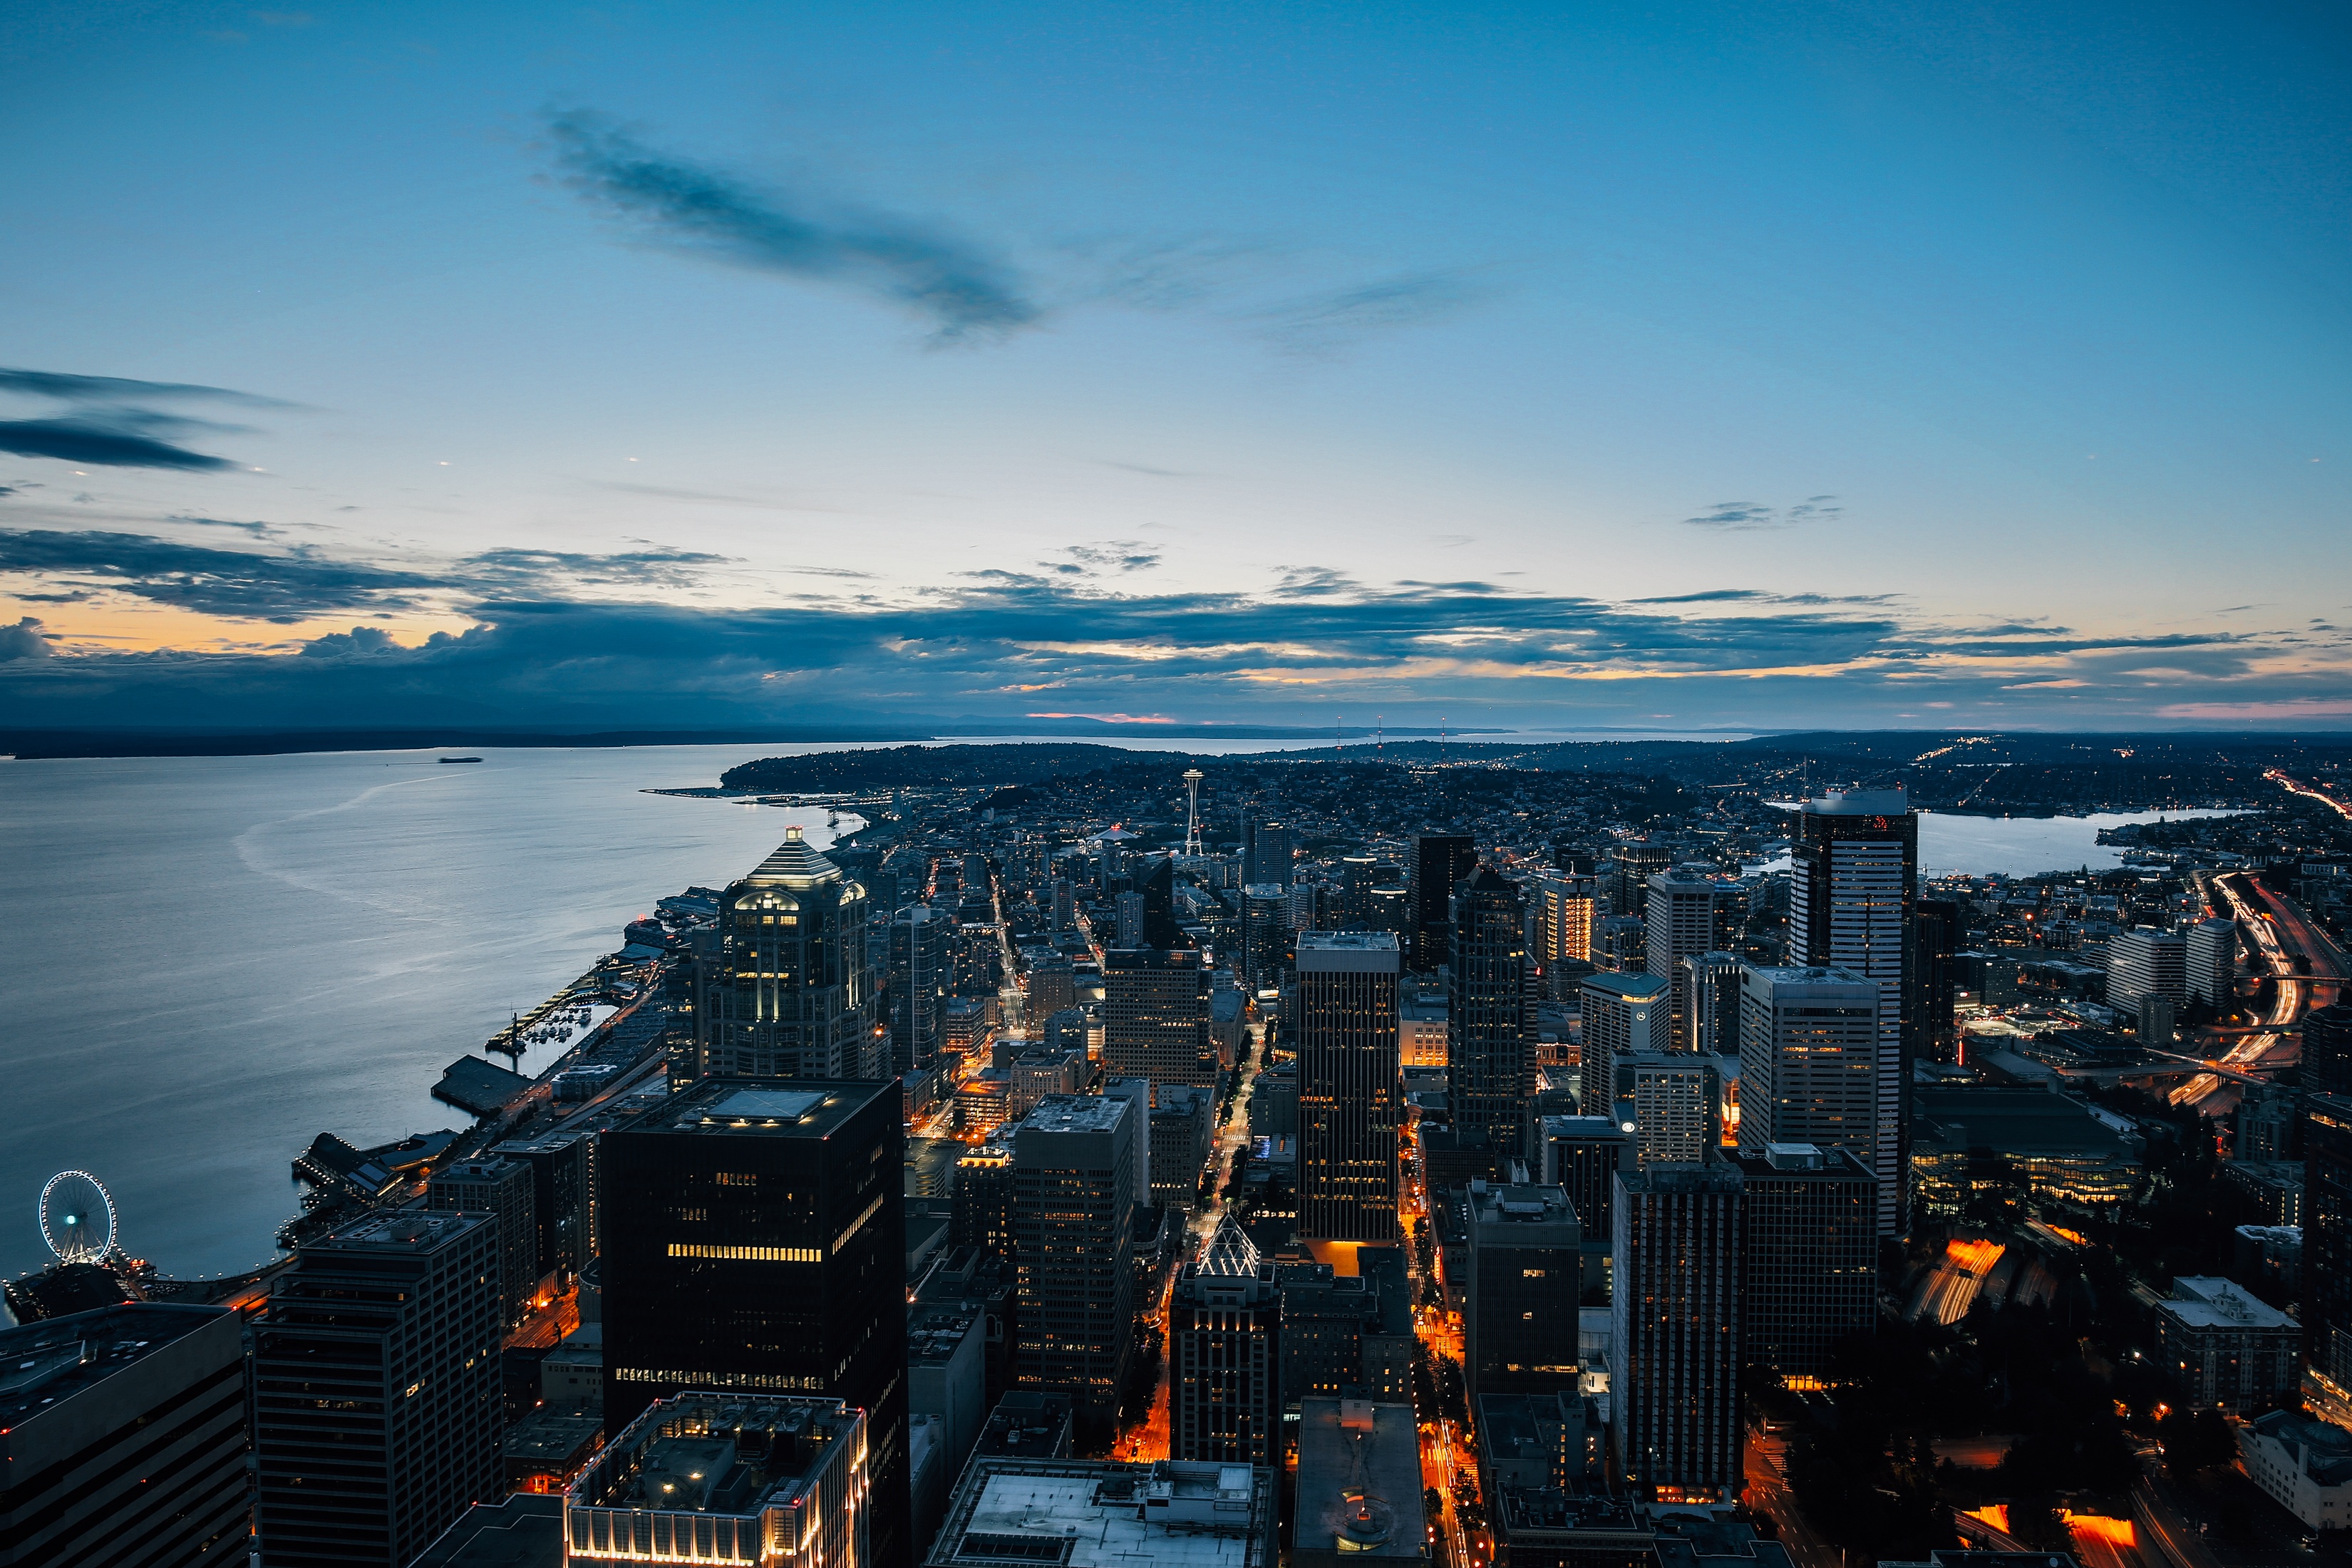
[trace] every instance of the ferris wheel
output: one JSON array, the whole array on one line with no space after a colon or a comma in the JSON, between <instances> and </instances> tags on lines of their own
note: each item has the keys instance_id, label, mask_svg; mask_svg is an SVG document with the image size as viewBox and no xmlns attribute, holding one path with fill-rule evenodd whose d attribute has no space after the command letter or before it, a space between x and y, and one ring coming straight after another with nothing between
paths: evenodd
<instances>
[{"instance_id":1,"label":"ferris wheel","mask_svg":"<svg viewBox=\"0 0 2352 1568\"><path fill-rule=\"evenodd\" d=\"M107 1188L91 1173L76 1170L54 1174L43 1186L39 1201L39 1220L46 1243L61 1263L96 1263L113 1251L117 1238L115 1205Z\"/></svg>"}]
</instances>

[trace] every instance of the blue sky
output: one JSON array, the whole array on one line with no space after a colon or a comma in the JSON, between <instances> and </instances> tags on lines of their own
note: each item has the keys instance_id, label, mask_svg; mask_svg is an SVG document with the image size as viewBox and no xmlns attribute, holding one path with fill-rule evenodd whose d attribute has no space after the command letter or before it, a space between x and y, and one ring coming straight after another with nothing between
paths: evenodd
<instances>
[{"instance_id":1,"label":"blue sky","mask_svg":"<svg viewBox=\"0 0 2352 1568\"><path fill-rule=\"evenodd\" d=\"M0 26L1 304L0 723L735 722L857 716L1107 713L1188 720L1681 726L2342 727L2352 721L2347 415L2352 413L2352 33L2321 7L976 5L675 6L15 5Z\"/></svg>"}]
</instances>

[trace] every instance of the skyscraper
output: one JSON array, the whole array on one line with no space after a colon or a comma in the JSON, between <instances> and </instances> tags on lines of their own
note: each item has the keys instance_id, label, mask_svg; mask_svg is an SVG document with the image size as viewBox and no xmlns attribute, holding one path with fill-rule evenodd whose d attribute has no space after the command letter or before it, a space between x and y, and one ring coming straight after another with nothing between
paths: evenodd
<instances>
[{"instance_id":1,"label":"skyscraper","mask_svg":"<svg viewBox=\"0 0 2352 1568\"><path fill-rule=\"evenodd\" d=\"M1671 847L1640 839L1612 845L1607 860L1608 891L1613 915L1642 918L1646 910L1646 890L1650 876L1668 868L1674 860Z\"/></svg>"},{"instance_id":2,"label":"skyscraper","mask_svg":"<svg viewBox=\"0 0 2352 1568\"><path fill-rule=\"evenodd\" d=\"M373 1214L301 1247L291 1268L278 1278L253 1331L256 1521L263 1560L271 1568L404 1568L474 1501L502 1496L499 1226L490 1215L392 1209Z\"/></svg>"},{"instance_id":3,"label":"skyscraper","mask_svg":"<svg viewBox=\"0 0 2352 1568\"><path fill-rule=\"evenodd\" d=\"M0 1331L0 1561L26 1564L141 1564L142 1568L186 1568L246 1562L248 1549L247 1363L241 1319L226 1308L140 1302L79 1312Z\"/></svg>"},{"instance_id":4,"label":"skyscraper","mask_svg":"<svg viewBox=\"0 0 2352 1568\"><path fill-rule=\"evenodd\" d=\"M1634 1126L1635 1161L1643 1170L1658 1164L1696 1163L1720 1142L1722 1079L1717 1058L1684 1053L1640 1052L1618 1058L1616 1075L1622 1097L1618 1103L1621 1111L1629 1109Z\"/></svg>"},{"instance_id":5,"label":"skyscraper","mask_svg":"<svg viewBox=\"0 0 2352 1568\"><path fill-rule=\"evenodd\" d=\"M1297 836L1294 830L1278 822L1246 823L1244 828L1243 882L1276 885L1286 889L1294 886Z\"/></svg>"},{"instance_id":6,"label":"skyscraper","mask_svg":"<svg viewBox=\"0 0 2352 1568\"><path fill-rule=\"evenodd\" d=\"M2235 921L2219 918L2203 921L2190 927L2185 936L2185 962L2187 984L2189 996L2220 1012L2229 1006L2234 996L2237 937Z\"/></svg>"},{"instance_id":7,"label":"skyscraper","mask_svg":"<svg viewBox=\"0 0 2352 1568\"><path fill-rule=\"evenodd\" d=\"M1949 1060L1955 1056L1958 1037L1955 1013L1958 985L1958 956L1965 942L1965 930L1961 905L1957 900L1921 898L1916 902L1913 940L1915 952L1912 997L1916 1016L1911 1028L1916 1049L1937 1060Z\"/></svg>"},{"instance_id":8,"label":"skyscraper","mask_svg":"<svg viewBox=\"0 0 2352 1568\"><path fill-rule=\"evenodd\" d=\"M1188 946L1185 935L1175 921L1173 901L1173 858L1165 854L1154 858L1138 880L1138 891L1141 895L1142 923L1141 946L1152 949L1171 949Z\"/></svg>"},{"instance_id":9,"label":"skyscraper","mask_svg":"<svg viewBox=\"0 0 2352 1568\"><path fill-rule=\"evenodd\" d=\"M1726 1157L1742 1174L1742 1366L1766 1369L1787 1380L1819 1379L1829 1372L1832 1351L1848 1336L1873 1331L1876 1320L1877 1238L1875 1177L1853 1151L1781 1142L1745 1147Z\"/></svg>"},{"instance_id":10,"label":"skyscraper","mask_svg":"<svg viewBox=\"0 0 2352 1568\"><path fill-rule=\"evenodd\" d=\"M1742 1192L1739 1169L1717 1159L1706 1163L1667 1165L1620 1175L1613 1211L1612 1330L1612 1435L1619 1473L1637 1501L1708 1503L1729 1500L1739 1488L1741 1426L1738 1385L1741 1348Z\"/></svg>"},{"instance_id":11,"label":"skyscraper","mask_svg":"<svg viewBox=\"0 0 2352 1568\"><path fill-rule=\"evenodd\" d=\"M1614 1070L1617 1058L1630 1053L1664 1048L1671 1041L1665 1025L1669 984L1661 977L1633 972L1599 972L1586 976L1580 985L1581 1031L1580 1104L1590 1114L1610 1115L1618 1094Z\"/></svg>"},{"instance_id":12,"label":"skyscraper","mask_svg":"<svg viewBox=\"0 0 2352 1568\"><path fill-rule=\"evenodd\" d=\"M719 942L698 966L696 1019L699 1071L703 1076L847 1078L862 1072L871 1045L877 967L868 948L866 890L806 843L799 826L791 826L782 846L747 877L729 886L720 900Z\"/></svg>"},{"instance_id":13,"label":"skyscraper","mask_svg":"<svg viewBox=\"0 0 2352 1568\"><path fill-rule=\"evenodd\" d=\"M2303 1021L2302 1082L2308 1089L2319 1093L2352 1097L2352 1005L2341 1001L2306 1014Z\"/></svg>"},{"instance_id":14,"label":"skyscraper","mask_svg":"<svg viewBox=\"0 0 2352 1568\"><path fill-rule=\"evenodd\" d=\"M889 1032L892 1072L906 1078L935 1068L944 1042L949 998L954 988L950 920L926 905L916 904L898 911L890 921L888 963Z\"/></svg>"},{"instance_id":15,"label":"skyscraper","mask_svg":"<svg viewBox=\"0 0 2352 1568\"><path fill-rule=\"evenodd\" d=\"M1468 1244L1464 1366L1472 1396L1575 1391L1579 1381L1579 1318L1574 1307L1581 1289L1582 1258L1580 1221L1565 1191L1556 1186L1473 1182L1467 1189L1464 1216Z\"/></svg>"},{"instance_id":16,"label":"skyscraper","mask_svg":"<svg viewBox=\"0 0 2352 1568\"><path fill-rule=\"evenodd\" d=\"M877 1562L901 1568L910 1561L908 1427L901 1100L890 1082L805 1080L708 1080L604 1134L600 1163L606 1218L604 1230L604 1408L609 1429L618 1429L652 1401L688 1391L823 1394L866 1411Z\"/></svg>"},{"instance_id":17,"label":"skyscraper","mask_svg":"<svg viewBox=\"0 0 2352 1568\"><path fill-rule=\"evenodd\" d=\"M1906 1088L1917 1043L1905 1037L1913 965L1912 918L1917 882L1917 826L1904 789L1832 792L1801 805L1793 843L1786 953L1790 965L1839 966L1880 986L1876 1138L1869 1162L1879 1180L1880 1233L1893 1234L1903 1205L1903 1163L1907 1151Z\"/></svg>"},{"instance_id":18,"label":"skyscraper","mask_svg":"<svg viewBox=\"0 0 2352 1568\"><path fill-rule=\"evenodd\" d=\"M533 1172L528 1163L493 1156L448 1165L430 1176L426 1205L431 1209L491 1214L498 1228L502 1321L509 1325L520 1322L543 1271L538 1268L539 1241L535 1213Z\"/></svg>"},{"instance_id":19,"label":"skyscraper","mask_svg":"<svg viewBox=\"0 0 2352 1568\"><path fill-rule=\"evenodd\" d=\"M1245 984L1253 992L1279 986L1291 935L1287 917L1287 890L1276 883L1249 883L1243 888L1242 973Z\"/></svg>"},{"instance_id":20,"label":"skyscraper","mask_svg":"<svg viewBox=\"0 0 2352 1568\"><path fill-rule=\"evenodd\" d=\"M1538 913L1537 961L1548 971L1556 963L1588 964L1591 962L1591 942L1599 893L1597 878L1566 871L1542 874L1534 879L1532 895Z\"/></svg>"},{"instance_id":21,"label":"skyscraper","mask_svg":"<svg viewBox=\"0 0 2352 1568\"><path fill-rule=\"evenodd\" d=\"M2304 1257L2301 1322L2303 1330L2305 1364L2317 1384L2322 1412L2340 1420L2352 1411L2352 1097L2328 1091L2309 1094L2305 1101L2304 1140L2305 1154L2303 1222Z\"/></svg>"},{"instance_id":22,"label":"skyscraper","mask_svg":"<svg viewBox=\"0 0 2352 1568\"><path fill-rule=\"evenodd\" d=\"M1476 868L1457 883L1449 926L1447 1073L1449 1118L1458 1141L1483 1140L1500 1155L1525 1157L1529 1111L1535 1088L1535 1023L1531 977L1525 951L1526 905L1518 886L1488 868Z\"/></svg>"},{"instance_id":23,"label":"skyscraper","mask_svg":"<svg viewBox=\"0 0 2352 1568\"><path fill-rule=\"evenodd\" d=\"M1562 1189L1579 1219L1585 1264L1582 1286L1589 1290L1605 1286L1613 1223L1613 1204L1617 1173L1637 1170L1633 1131L1612 1115L1587 1115L1543 1117L1539 1124L1538 1182Z\"/></svg>"},{"instance_id":24,"label":"skyscraper","mask_svg":"<svg viewBox=\"0 0 2352 1568\"><path fill-rule=\"evenodd\" d=\"M1413 926L1410 945L1409 968L1417 973L1431 973L1447 960L1454 888L1477 864L1474 840L1466 834L1423 834L1413 838L1409 879Z\"/></svg>"},{"instance_id":25,"label":"skyscraper","mask_svg":"<svg viewBox=\"0 0 2352 1568\"><path fill-rule=\"evenodd\" d=\"M1274 1265L1267 1262L1229 1215L1196 1257L1184 1264L1171 1298L1168 1337L1171 1390L1171 1458L1181 1461L1211 1461L1278 1468L1283 1451L1279 1291Z\"/></svg>"},{"instance_id":26,"label":"skyscraper","mask_svg":"<svg viewBox=\"0 0 2352 1568\"><path fill-rule=\"evenodd\" d=\"M1389 1242L1398 1235L1401 1100L1397 990L1402 957L1396 939L1388 933L1317 931L1301 934L1296 956L1300 1016L1297 1034L1299 1071L1298 1235L1303 1239Z\"/></svg>"},{"instance_id":27,"label":"skyscraper","mask_svg":"<svg viewBox=\"0 0 2352 1568\"><path fill-rule=\"evenodd\" d=\"M2178 1005L2187 998L2186 940L2181 932L2138 928L2117 933L2108 943L2106 958L2106 1001L2127 1015L2136 1015L2141 997L2152 994L2164 996Z\"/></svg>"},{"instance_id":28,"label":"skyscraper","mask_svg":"<svg viewBox=\"0 0 2352 1568\"><path fill-rule=\"evenodd\" d=\"M1144 1109L1123 1097L1051 1096L1008 1134L1013 1147L1019 1299L1016 1363L1023 1385L1067 1392L1076 1402L1080 1415L1100 1430L1113 1422L1126 1377L1133 1337L1132 1194L1135 1143L1129 1119L1144 1116Z\"/></svg>"},{"instance_id":29,"label":"skyscraper","mask_svg":"<svg viewBox=\"0 0 2352 1568\"><path fill-rule=\"evenodd\" d=\"M1691 1034L1687 1022L1686 977L1680 960L1688 955L1715 950L1716 939L1714 910L1716 884L1703 876L1667 871L1652 874L1645 890L1645 920L1646 973L1668 981L1672 1048L1686 1048Z\"/></svg>"},{"instance_id":30,"label":"skyscraper","mask_svg":"<svg viewBox=\"0 0 2352 1568\"><path fill-rule=\"evenodd\" d=\"M1113 950L1105 956L1105 1066L1110 1074L1213 1089L1218 1079L1218 1052L1210 1026L1211 976L1197 948Z\"/></svg>"},{"instance_id":31,"label":"skyscraper","mask_svg":"<svg viewBox=\"0 0 2352 1568\"><path fill-rule=\"evenodd\" d=\"M1704 1055L1736 1056L1738 1052L1744 963L1735 952L1717 950L1684 955L1678 962L1685 994L1683 1030L1676 1042L1677 1048Z\"/></svg>"},{"instance_id":32,"label":"skyscraper","mask_svg":"<svg viewBox=\"0 0 2352 1568\"><path fill-rule=\"evenodd\" d=\"M1865 977L1834 967L1750 967L1742 988L1740 1140L1746 1144L1805 1144L1850 1150L1867 1163L1876 1155L1880 1122L1878 1068L1884 1037L1879 1009L1885 999L1884 988Z\"/></svg>"}]
</instances>

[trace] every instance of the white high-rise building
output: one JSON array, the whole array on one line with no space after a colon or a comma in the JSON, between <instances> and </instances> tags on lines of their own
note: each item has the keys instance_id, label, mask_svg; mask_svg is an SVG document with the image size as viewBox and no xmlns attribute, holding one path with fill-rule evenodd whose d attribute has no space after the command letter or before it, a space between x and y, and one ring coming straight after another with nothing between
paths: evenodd
<instances>
[{"instance_id":1,"label":"white high-rise building","mask_svg":"<svg viewBox=\"0 0 2352 1568\"><path fill-rule=\"evenodd\" d=\"M1668 983L1660 977L1634 972L1600 972L1585 977L1580 985L1581 1032L1580 1102L1590 1114L1608 1115L1616 1097L1615 1063L1630 1052L1662 1049L1670 1042L1667 1026Z\"/></svg>"},{"instance_id":2,"label":"white high-rise building","mask_svg":"<svg viewBox=\"0 0 2352 1568\"><path fill-rule=\"evenodd\" d=\"M1687 1037L1687 977L1679 963L1685 955L1714 950L1716 884L1705 876L1678 871L1654 873L1647 879L1645 928L1646 972L1669 981L1673 1041L1678 1048Z\"/></svg>"},{"instance_id":3,"label":"white high-rise building","mask_svg":"<svg viewBox=\"0 0 2352 1568\"><path fill-rule=\"evenodd\" d=\"M2136 1015L2143 996L2160 995L2179 1005L2188 995L2187 942L2181 932L2138 928L2119 933L2109 942L2106 958L2106 998L2110 1005Z\"/></svg>"},{"instance_id":4,"label":"white high-rise building","mask_svg":"<svg viewBox=\"0 0 2352 1568\"><path fill-rule=\"evenodd\" d=\"M1791 964L1844 969L1877 985L1880 994L1876 1060L1876 1124L1867 1162L1879 1181L1880 1234L1895 1234L1904 1207L1905 1083L1914 1043L1904 1035L1913 960L1909 927L1917 892L1917 826L1904 789L1834 791L1801 805L1793 839L1787 952Z\"/></svg>"},{"instance_id":5,"label":"white high-rise building","mask_svg":"<svg viewBox=\"0 0 2352 1568\"><path fill-rule=\"evenodd\" d=\"M2190 927L2185 934L2185 979L2188 995L2219 1010L2227 1007L2233 995L2237 952L2236 926L2233 920L2217 918L2205 921Z\"/></svg>"},{"instance_id":6,"label":"white high-rise building","mask_svg":"<svg viewBox=\"0 0 2352 1568\"><path fill-rule=\"evenodd\" d=\"M1876 1148L1879 1117L1877 1074L1882 992L1874 981L1838 968L1754 966L1745 973L1741 996L1740 1059L1740 1142L1745 1146L1801 1143L1849 1150L1867 1164Z\"/></svg>"}]
</instances>

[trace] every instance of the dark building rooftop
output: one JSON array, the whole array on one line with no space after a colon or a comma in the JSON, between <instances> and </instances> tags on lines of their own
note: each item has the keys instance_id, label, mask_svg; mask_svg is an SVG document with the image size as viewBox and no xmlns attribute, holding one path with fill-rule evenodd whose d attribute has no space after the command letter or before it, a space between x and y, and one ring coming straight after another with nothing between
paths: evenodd
<instances>
[{"instance_id":1,"label":"dark building rooftop","mask_svg":"<svg viewBox=\"0 0 2352 1568\"><path fill-rule=\"evenodd\" d=\"M226 1309L143 1302L111 1306L0 1331L0 1433L32 1414L133 1369L150 1354L222 1318Z\"/></svg>"},{"instance_id":2,"label":"dark building rooftop","mask_svg":"<svg viewBox=\"0 0 2352 1568\"><path fill-rule=\"evenodd\" d=\"M412 1568L562 1568L564 1559L562 1520L563 1500L560 1495L518 1492L498 1504L476 1503L412 1563Z\"/></svg>"},{"instance_id":3,"label":"dark building rooftop","mask_svg":"<svg viewBox=\"0 0 2352 1568\"><path fill-rule=\"evenodd\" d=\"M830 1136L877 1094L896 1091L891 1084L861 1081L711 1078L664 1101L626 1125L632 1131L765 1135L818 1139Z\"/></svg>"},{"instance_id":4,"label":"dark building rooftop","mask_svg":"<svg viewBox=\"0 0 2352 1568\"><path fill-rule=\"evenodd\" d=\"M1073 1427L1072 1401L1066 1394L1044 1392L1016 1391L1004 1394L991 1415L974 1449L975 1455L1042 1458L1066 1458L1069 1455Z\"/></svg>"}]
</instances>

